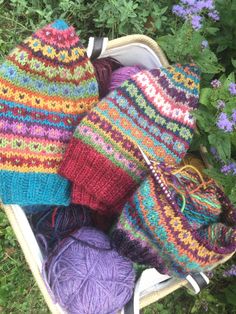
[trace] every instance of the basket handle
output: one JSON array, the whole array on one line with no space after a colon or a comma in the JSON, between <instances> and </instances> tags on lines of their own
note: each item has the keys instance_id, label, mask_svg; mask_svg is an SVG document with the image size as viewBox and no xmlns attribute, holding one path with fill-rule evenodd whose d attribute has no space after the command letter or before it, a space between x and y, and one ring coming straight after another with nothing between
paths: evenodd
<instances>
[{"instance_id":1,"label":"basket handle","mask_svg":"<svg viewBox=\"0 0 236 314\"><path fill-rule=\"evenodd\" d=\"M88 57L92 60L96 59L106 50L108 42L108 38L106 37L90 37L87 49L87 53Z\"/></svg>"}]
</instances>

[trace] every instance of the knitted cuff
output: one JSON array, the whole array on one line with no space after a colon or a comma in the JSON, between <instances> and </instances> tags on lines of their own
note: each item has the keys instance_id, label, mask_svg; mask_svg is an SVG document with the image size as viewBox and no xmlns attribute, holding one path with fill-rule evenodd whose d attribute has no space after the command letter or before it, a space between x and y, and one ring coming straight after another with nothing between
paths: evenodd
<instances>
[{"instance_id":1,"label":"knitted cuff","mask_svg":"<svg viewBox=\"0 0 236 314\"><path fill-rule=\"evenodd\" d=\"M133 191L136 187L130 189L130 186L133 186L133 180L128 176L126 172L119 168L118 168L102 155L97 153L88 145L79 140L72 138L60 168L59 174L66 177L73 182L77 182L73 184L72 201L73 203L82 204L104 213L109 211L116 212L121 210L122 206L127 198ZM80 163L79 169L75 170ZM117 203L113 200L120 200Z\"/></svg>"},{"instance_id":2,"label":"knitted cuff","mask_svg":"<svg viewBox=\"0 0 236 314\"><path fill-rule=\"evenodd\" d=\"M127 198L138 186L146 176L147 167L140 152L139 147L151 158L170 164L175 164L181 161L189 147L195 126L195 122L189 111L197 106L199 83L198 69L193 66L183 66L177 65L172 67L159 69L151 71L144 70L133 76L101 101L81 122L75 132L62 163L59 173L72 181L76 185L83 186L88 193L96 198L98 202L104 203L107 208L118 210L118 205L124 203ZM98 204L94 205L98 210ZM77 197L77 202L81 201Z\"/></svg>"}]
</instances>

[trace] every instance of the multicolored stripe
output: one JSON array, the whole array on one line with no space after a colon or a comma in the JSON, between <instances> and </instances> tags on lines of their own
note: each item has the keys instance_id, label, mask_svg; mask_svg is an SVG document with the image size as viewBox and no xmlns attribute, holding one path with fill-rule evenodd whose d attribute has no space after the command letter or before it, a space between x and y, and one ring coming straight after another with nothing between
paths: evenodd
<instances>
[{"instance_id":1,"label":"multicolored stripe","mask_svg":"<svg viewBox=\"0 0 236 314\"><path fill-rule=\"evenodd\" d=\"M197 106L197 99L199 84L199 78L197 74L192 73L190 78L186 72L184 77L182 66L177 66L156 70L151 72L147 71L141 71L130 79L124 82L122 86L108 95L108 97L100 102L98 106L90 112L86 118L82 120L75 132L74 137L86 143L105 156L118 167L122 167L126 171L130 173L130 164L122 164L121 160L128 160L130 161L134 171L143 171L145 168L138 148L138 144L145 151L147 155L160 161L164 161L171 164L180 162L188 149L192 136L195 125L195 122L190 112L190 108ZM181 74L181 79L174 81L178 74ZM139 181L139 175L134 176L136 181ZM185 99L180 95L181 91L185 95ZM188 83L192 83L190 89ZM187 66L183 69L187 71Z\"/></svg>"},{"instance_id":2,"label":"multicolored stripe","mask_svg":"<svg viewBox=\"0 0 236 314\"><path fill-rule=\"evenodd\" d=\"M67 144L74 131L75 127L84 116L98 101L98 86L95 76L93 67L87 56L86 52L73 27L69 27L64 21L58 20L53 23L41 29L28 38L11 52L0 68L0 156L1 160L0 171L7 182L7 171L26 174L32 172L39 173L43 175L52 174L59 180L66 180L57 175L59 165L61 161ZM0 185L0 196L4 203L5 196ZM8 185L11 190L12 186ZM66 201L68 204L68 196Z\"/></svg>"},{"instance_id":3,"label":"multicolored stripe","mask_svg":"<svg viewBox=\"0 0 236 314\"><path fill-rule=\"evenodd\" d=\"M224 203L217 191L219 189L213 184L206 192L206 198L211 194L211 199L208 210L202 211L202 207L197 204L191 207L194 215L204 213L200 218L197 225L188 209L189 205L193 205L190 200L187 200L186 211L181 212L181 206L173 206L167 199L153 177L149 176L125 205L116 227L113 232L112 236L113 242L119 253L130 258L134 262L138 262L152 267L156 267L159 271L179 277L183 277L190 273L198 272L209 269L214 265L236 249L236 230L227 225L220 220L221 214L224 209ZM206 209L207 203L203 199L202 203ZM195 187L201 185L198 181ZM133 245L132 251L128 250Z\"/></svg>"}]
</instances>

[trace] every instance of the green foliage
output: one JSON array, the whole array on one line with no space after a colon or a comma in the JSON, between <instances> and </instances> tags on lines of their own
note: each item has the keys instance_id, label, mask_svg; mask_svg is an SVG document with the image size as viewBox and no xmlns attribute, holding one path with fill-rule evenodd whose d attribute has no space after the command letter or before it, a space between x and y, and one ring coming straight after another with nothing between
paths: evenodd
<instances>
[{"instance_id":1,"label":"green foliage","mask_svg":"<svg viewBox=\"0 0 236 314\"><path fill-rule=\"evenodd\" d=\"M0 61L18 43L38 28L58 18L62 18L74 26L85 44L90 36L107 36L111 39L127 34L138 33L147 35L157 40L169 59L171 63L179 62L183 63L194 62L201 68L202 74L199 111L195 113L197 119L198 131L195 135L191 150L197 152L203 144L208 150L206 157L212 168L205 171L217 180L225 189L232 201L236 204L236 175L224 175L220 170L222 163L215 159L210 153L210 147L215 147L220 159L225 163L236 161L236 132L225 133L217 128L216 123L220 111L217 107L217 100L222 100L227 104L223 111L230 115L236 106L236 96L231 96L228 90L229 83L234 81L234 74L236 70L236 0L215 0L220 17L220 22L206 21L201 31L194 31L188 22L184 22L172 14L171 9L179 1L169 0L98 0L92 1L75 0L0 0L0 14L1 18L0 37ZM0 212L0 312L4 314L9 313L31 313L38 314L49 313L40 295L9 225L3 212ZM165 314L184 313L202 313L206 312L213 313L236 314L235 300L236 286L234 278L223 278L222 274L228 266L225 264L216 270L210 287L202 291L198 296L194 296L181 289L142 311L146 314L157 313ZM213 78L218 78L221 82L221 87L213 90L210 83ZM201 43L206 39L209 43L209 47L203 48ZM230 264L236 261L232 260Z\"/></svg>"},{"instance_id":2,"label":"green foliage","mask_svg":"<svg viewBox=\"0 0 236 314\"><path fill-rule=\"evenodd\" d=\"M225 175L220 172L221 164L227 164L231 160L235 160L236 154L236 132L230 133L226 133L218 128L216 124L216 120L221 111L230 115L235 107L236 109L236 97L231 95L230 94L228 89L230 82L234 82L234 74L233 72L226 77L226 75L222 75L219 80L221 83L221 87L215 89L208 87L204 87L201 89L200 102L201 104L198 112L194 112L197 119L199 130L199 134L195 136L201 139L198 144L203 144L210 151L211 146L216 149L219 159L215 159L212 155L208 154L208 160L214 167L211 169L206 170L206 173L219 182L224 187L226 192L233 202L236 203L236 176L232 174ZM217 108L217 100L222 100L226 105L223 111Z\"/></svg>"},{"instance_id":3,"label":"green foliage","mask_svg":"<svg viewBox=\"0 0 236 314\"><path fill-rule=\"evenodd\" d=\"M185 63L194 61L201 69L202 73L218 73L223 70L223 67L219 64L216 56L214 52L207 48L203 49L201 46L204 39L203 35L193 30L190 25L189 22L185 22L185 24L171 34L166 35L158 39L158 44L159 43L166 53L168 57L172 62L176 62Z\"/></svg>"},{"instance_id":4,"label":"green foliage","mask_svg":"<svg viewBox=\"0 0 236 314\"><path fill-rule=\"evenodd\" d=\"M38 28L58 18L64 19L75 27L82 40L87 42L89 36L108 36L110 39L127 34L136 33L144 33L155 38L157 30L159 32L164 29L164 25L168 25L166 14L168 7L165 1L135 0L97 0L93 1L79 0L74 1L70 0L45 0L41 1L37 0L10 0L8 1L0 0L0 14L1 18L0 41L0 60L6 53L26 36L30 34Z\"/></svg>"},{"instance_id":5,"label":"green foliage","mask_svg":"<svg viewBox=\"0 0 236 314\"><path fill-rule=\"evenodd\" d=\"M21 314L25 313L34 314L48 314L49 312L39 291L29 269L25 262L23 255L16 240L11 227L10 227L6 217L2 210L0 208L0 313L5 314L14 313Z\"/></svg>"},{"instance_id":6,"label":"green foliage","mask_svg":"<svg viewBox=\"0 0 236 314\"><path fill-rule=\"evenodd\" d=\"M226 175L221 172L222 166L234 163L236 162L236 128L231 132L227 132L217 127L217 122L221 112L226 113L231 121L231 116L236 107L236 96L232 96L229 91L229 84L235 82L236 60L236 44L234 39L236 34L236 0L229 0L225 1L217 0L216 3L220 15L220 19L219 23L208 21L204 24L203 28L198 31L193 30L188 20L183 24L179 21L177 25L173 22L175 26L170 33L159 38L158 42L172 63L178 62L182 63L193 62L199 66L202 72L199 110L193 113L197 119L198 131L195 136L192 146L192 151L199 151L202 146L206 146L208 154L205 157L212 166L212 169L205 170L208 175L215 179L218 183L224 187L226 193L234 204L236 204L236 175L231 172ZM213 78L219 79L221 83L221 88L213 88L210 84ZM218 109L218 103L219 99L226 104L224 109ZM211 148L216 149L218 157L214 158L211 153ZM204 48L201 43L207 40L209 46Z\"/></svg>"}]
</instances>

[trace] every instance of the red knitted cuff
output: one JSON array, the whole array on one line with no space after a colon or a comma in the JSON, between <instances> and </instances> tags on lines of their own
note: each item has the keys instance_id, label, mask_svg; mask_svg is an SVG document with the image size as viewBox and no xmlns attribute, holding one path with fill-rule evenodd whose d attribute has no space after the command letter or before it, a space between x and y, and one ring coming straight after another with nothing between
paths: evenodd
<instances>
[{"instance_id":1,"label":"red knitted cuff","mask_svg":"<svg viewBox=\"0 0 236 314\"><path fill-rule=\"evenodd\" d=\"M107 213L109 212L109 208L103 203L101 202L92 195L83 187L79 185L73 184L72 189L72 193L71 197L72 199L72 203L76 204L80 204L87 207L92 208L92 209L101 213Z\"/></svg>"},{"instance_id":2,"label":"red knitted cuff","mask_svg":"<svg viewBox=\"0 0 236 314\"><path fill-rule=\"evenodd\" d=\"M90 146L78 139L72 138L63 160L63 161L59 170L59 174L72 181L75 185L79 185L86 193L92 203L96 198L96 203L92 205L99 211L100 202L104 204L102 211L107 207L109 210L115 204L119 204L126 200L127 191L133 190L133 188L137 186L137 183L124 171L116 166L108 159L96 151ZM80 201L75 192L73 197L77 204ZM113 207L112 212L116 209Z\"/></svg>"}]
</instances>

